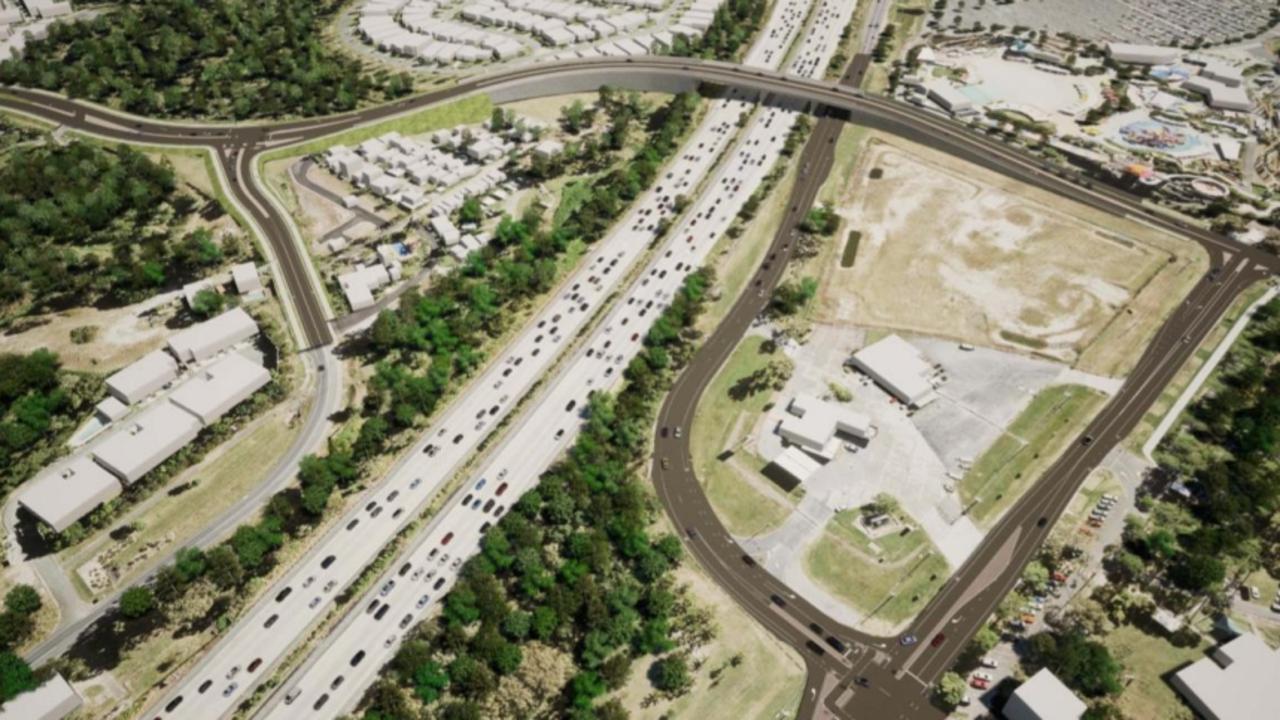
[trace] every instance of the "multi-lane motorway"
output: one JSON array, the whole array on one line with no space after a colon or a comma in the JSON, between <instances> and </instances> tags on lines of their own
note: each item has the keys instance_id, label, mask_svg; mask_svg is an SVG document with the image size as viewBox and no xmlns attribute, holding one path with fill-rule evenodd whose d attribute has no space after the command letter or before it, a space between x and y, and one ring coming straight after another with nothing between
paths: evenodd
<instances>
[{"instance_id":1,"label":"multi-lane motorway","mask_svg":"<svg viewBox=\"0 0 1280 720\"><path fill-rule=\"evenodd\" d=\"M1009 587L1089 469L1131 428L1245 285L1276 270L1276 259L1157 213L1125 193L1106 187L1085 187L1038 160L942 118L846 87L773 70L683 59L655 58L573 60L498 73L390 105L336 117L252 127L155 123L34 91L11 89L0 105L87 133L130 142L212 147L235 200L267 240L294 323L306 346L326 345L332 338L322 294L288 220L263 191L253 168L264 150L325 135L470 93L539 78L589 76L599 83L626 86L635 72L682 78L692 75L703 81L842 110L845 118L917 141L1114 214L1131 216L1201 242L1217 268L1169 318L1122 388L1082 437L1003 519L921 615L912 630L927 642L908 647L839 627L746 558L720 526L686 465L687 440L659 437L656 456L674 459L669 473L654 465L660 497L685 534L690 550L725 588L767 627L803 651L811 671L805 710L852 717L922 717L937 714L925 697L927 686L945 669ZM280 638L295 638L331 604L334 592L372 559L385 541L471 457L481 439L550 366L553 352L540 349L571 340L639 255L638 242L603 242L571 283L503 356L428 434L373 495L372 503L345 519L300 564L290 583L247 614L242 624L280 630ZM759 275L678 382L662 412L662 425L688 425L701 391L765 301L785 262L791 232L829 165L835 122L820 122L802 159L804 170L791 210ZM210 698L208 715L189 703L178 717L223 716L264 671L260 632L224 642L189 675L190 692ZM662 300L638 290L612 312L600 327L611 340L596 336L572 355L587 377L609 377L609 358L633 352L644 329L638 307ZM501 467L490 464L467 509L456 496L447 516L464 520L449 541L474 546L486 515L500 514ZM657 263L632 288L678 279L707 248L700 239L654 261L672 263L664 278ZM569 439L552 435L549 441L513 437L498 448L494 464L511 448L552 447ZM440 594L455 564L434 559L436 575L421 595ZM713 193L704 193L687 219L717 219ZM430 528L413 552L444 552L444 536ZM532 412L550 412L565 394L557 381ZM405 590L407 578L386 592L405 603L422 601ZM324 655L306 666L322 676L334 674ZM623 223L643 236L650 217L642 216ZM557 411L570 426L575 408L567 400ZM636 330L630 333L620 323L630 307ZM332 700L334 708L349 707L350 695ZM748 135L748 142L777 142L774 137ZM738 164L734 171L745 179L752 166ZM363 621L354 615L336 636ZM675 246L683 240L679 228L668 237ZM926 640L942 633L945 639L934 648ZM714 162L710 152L690 162ZM180 696L171 691L161 710ZM392 648L394 631L381 642ZM671 201L648 208L658 213Z\"/></svg>"}]
</instances>

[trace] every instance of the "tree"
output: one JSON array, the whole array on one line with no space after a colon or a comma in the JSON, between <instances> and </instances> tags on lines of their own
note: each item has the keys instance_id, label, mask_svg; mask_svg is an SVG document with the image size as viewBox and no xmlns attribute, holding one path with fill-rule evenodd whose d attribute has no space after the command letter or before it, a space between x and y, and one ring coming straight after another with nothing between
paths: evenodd
<instances>
[{"instance_id":1,"label":"tree","mask_svg":"<svg viewBox=\"0 0 1280 720\"><path fill-rule=\"evenodd\" d=\"M1218 586L1225 577L1225 565L1216 557L1205 554L1195 553L1188 553L1180 556L1170 569L1170 579L1180 587L1192 592L1202 592Z\"/></svg>"},{"instance_id":2,"label":"tree","mask_svg":"<svg viewBox=\"0 0 1280 720\"><path fill-rule=\"evenodd\" d=\"M136 586L125 590L120 599L120 610L125 617L133 619L141 618L149 613L154 605L154 598L151 590L143 586Z\"/></svg>"},{"instance_id":3,"label":"tree","mask_svg":"<svg viewBox=\"0 0 1280 720\"><path fill-rule=\"evenodd\" d=\"M23 643L31 634L34 629L34 624L31 616L17 613L10 611L0 612L0 648L13 648Z\"/></svg>"},{"instance_id":4,"label":"tree","mask_svg":"<svg viewBox=\"0 0 1280 720\"><path fill-rule=\"evenodd\" d=\"M949 710L956 708L963 702L967 692L967 685L963 677L952 671L947 671L941 676L936 689L936 695L940 703Z\"/></svg>"},{"instance_id":5,"label":"tree","mask_svg":"<svg viewBox=\"0 0 1280 720\"><path fill-rule=\"evenodd\" d=\"M223 295L215 290L206 288L197 292L192 301L191 308L193 314L200 318L209 318L220 313L225 305L225 299Z\"/></svg>"},{"instance_id":6,"label":"tree","mask_svg":"<svg viewBox=\"0 0 1280 720\"><path fill-rule=\"evenodd\" d=\"M38 686L34 673L23 659L10 651L0 652L0 702L5 702L26 691L34 689Z\"/></svg>"},{"instance_id":7,"label":"tree","mask_svg":"<svg viewBox=\"0 0 1280 720\"><path fill-rule=\"evenodd\" d=\"M33 586L25 584L20 584L7 591L4 601L6 608L13 613L21 615L31 615L38 611L42 604L39 594Z\"/></svg>"},{"instance_id":8,"label":"tree","mask_svg":"<svg viewBox=\"0 0 1280 720\"><path fill-rule=\"evenodd\" d=\"M1117 694L1121 688L1119 678L1123 667L1111 656L1107 647L1096 641L1088 639L1081 631L1069 631L1064 633L1043 632L1031 637L1030 644L1033 655L1071 688L1089 697L1097 697Z\"/></svg>"},{"instance_id":9,"label":"tree","mask_svg":"<svg viewBox=\"0 0 1280 720\"><path fill-rule=\"evenodd\" d=\"M209 578L218 588L226 590L239 586L244 578L244 571L234 550L226 545L219 545L210 551L207 558Z\"/></svg>"},{"instance_id":10,"label":"tree","mask_svg":"<svg viewBox=\"0 0 1280 720\"><path fill-rule=\"evenodd\" d=\"M652 682L656 688L670 695L675 696L682 694L688 690L692 683L686 660L680 655L671 655L654 663Z\"/></svg>"},{"instance_id":11,"label":"tree","mask_svg":"<svg viewBox=\"0 0 1280 720\"><path fill-rule=\"evenodd\" d=\"M483 209L477 197L471 196L464 201L459 209L459 221L464 224L469 223L480 223L483 219Z\"/></svg>"},{"instance_id":12,"label":"tree","mask_svg":"<svg viewBox=\"0 0 1280 720\"><path fill-rule=\"evenodd\" d=\"M1050 576L1049 570L1044 564L1037 560L1033 560L1027 564L1023 571L1022 578L1023 582L1037 595L1045 593Z\"/></svg>"},{"instance_id":13,"label":"tree","mask_svg":"<svg viewBox=\"0 0 1280 720\"><path fill-rule=\"evenodd\" d=\"M449 685L449 677L442 667L436 661L428 661L416 670L413 676L414 689L416 694L423 703L429 705L437 701L443 690Z\"/></svg>"}]
</instances>

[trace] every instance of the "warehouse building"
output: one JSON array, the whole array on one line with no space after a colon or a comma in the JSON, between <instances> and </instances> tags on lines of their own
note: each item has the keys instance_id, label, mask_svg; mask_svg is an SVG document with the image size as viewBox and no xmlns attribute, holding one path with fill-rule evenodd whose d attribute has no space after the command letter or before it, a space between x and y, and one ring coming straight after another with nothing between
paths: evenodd
<instances>
[{"instance_id":1,"label":"warehouse building","mask_svg":"<svg viewBox=\"0 0 1280 720\"><path fill-rule=\"evenodd\" d=\"M92 450L93 457L104 467L127 484L135 482L195 438L201 429L201 423L195 416L165 400L148 409L129 422L127 426L107 437Z\"/></svg>"},{"instance_id":2,"label":"warehouse building","mask_svg":"<svg viewBox=\"0 0 1280 720\"><path fill-rule=\"evenodd\" d=\"M921 408L937 398L933 380L938 371L920 351L897 335L890 335L854 354L848 363L865 373L910 408Z\"/></svg>"},{"instance_id":3,"label":"warehouse building","mask_svg":"<svg viewBox=\"0 0 1280 720\"><path fill-rule=\"evenodd\" d=\"M765 475L772 479L789 492L797 486L803 484L822 467L814 458L796 446L789 446L772 459L770 466L765 469ZM771 472L776 469L777 473Z\"/></svg>"},{"instance_id":4,"label":"warehouse building","mask_svg":"<svg viewBox=\"0 0 1280 720\"><path fill-rule=\"evenodd\" d=\"M54 466L24 485L17 498L19 504L57 532L61 532L85 515L103 503L120 495L122 487L118 479L87 455L82 455L64 463Z\"/></svg>"},{"instance_id":5,"label":"warehouse building","mask_svg":"<svg viewBox=\"0 0 1280 720\"><path fill-rule=\"evenodd\" d=\"M838 434L869 441L875 431L867 415L829 403L807 394L798 394L792 399L787 408L788 414L784 416L777 429L779 435L789 442L824 460L829 460L835 455L839 442Z\"/></svg>"},{"instance_id":6,"label":"warehouse building","mask_svg":"<svg viewBox=\"0 0 1280 720\"><path fill-rule=\"evenodd\" d=\"M108 377L106 381L106 386L109 394L123 403L131 405L144 399L165 386L177 377L178 367L173 356L162 350L155 350Z\"/></svg>"},{"instance_id":7,"label":"warehouse building","mask_svg":"<svg viewBox=\"0 0 1280 720\"><path fill-rule=\"evenodd\" d=\"M1178 48L1162 46L1121 43L1112 42L1107 45L1108 54L1112 60L1120 63L1150 65L1168 65L1176 63L1181 59L1182 51Z\"/></svg>"},{"instance_id":8,"label":"warehouse building","mask_svg":"<svg viewBox=\"0 0 1280 720\"><path fill-rule=\"evenodd\" d=\"M1280 650L1272 650L1256 635L1244 633L1212 651L1211 656L1196 662L1176 673L1171 680L1171 685L1206 720L1253 720L1266 717L1275 717L1276 700L1273 685L1280 676Z\"/></svg>"},{"instance_id":9,"label":"warehouse building","mask_svg":"<svg viewBox=\"0 0 1280 720\"><path fill-rule=\"evenodd\" d=\"M174 335L168 343L169 350L182 362L188 363L209 358L221 351L258 334L258 328L251 316L241 308L235 308L212 319L186 329Z\"/></svg>"},{"instance_id":10,"label":"warehouse building","mask_svg":"<svg viewBox=\"0 0 1280 720\"><path fill-rule=\"evenodd\" d=\"M1182 88L1204 96L1206 104L1215 109L1249 112L1253 105L1244 86L1232 86L1211 78L1201 75L1188 78L1182 84Z\"/></svg>"},{"instance_id":11,"label":"warehouse building","mask_svg":"<svg viewBox=\"0 0 1280 720\"><path fill-rule=\"evenodd\" d=\"M0 710L0 720L60 720L81 708L82 702L80 697L61 675L56 674L37 688L20 694L6 702Z\"/></svg>"},{"instance_id":12,"label":"warehouse building","mask_svg":"<svg viewBox=\"0 0 1280 720\"><path fill-rule=\"evenodd\" d=\"M942 82L927 86L927 97L944 110L957 117L976 113L972 100L959 89L947 83Z\"/></svg>"},{"instance_id":13,"label":"warehouse building","mask_svg":"<svg viewBox=\"0 0 1280 720\"><path fill-rule=\"evenodd\" d=\"M1003 713L1007 720L1079 720L1088 707L1048 669L1041 669L1014 691L1003 709Z\"/></svg>"},{"instance_id":14,"label":"warehouse building","mask_svg":"<svg viewBox=\"0 0 1280 720\"><path fill-rule=\"evenodd\" d=\"M203 368L174 391L170 397L172 403L195 416L206 426L216 422L221 416L246 399L270 381L270 373L262 366L237 353L232 353L207 368Z\"/></svg>"}]
</instances>

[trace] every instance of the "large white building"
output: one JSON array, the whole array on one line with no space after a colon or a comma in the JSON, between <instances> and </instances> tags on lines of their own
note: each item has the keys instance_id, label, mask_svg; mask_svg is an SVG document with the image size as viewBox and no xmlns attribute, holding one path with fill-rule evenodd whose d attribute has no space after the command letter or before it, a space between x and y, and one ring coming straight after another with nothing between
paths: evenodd
<instances>
[{"instance_id":1,"label":"large white building","mask_svg":"<svg viewBox=\"0 0 1280 720\"><path fill-rule=\"evenodd\" d=\"M210 366L199 370L172 393L170 402L195 416L206 426L216 422L221 416L246 399L270 381L270 373L261 365L237 353L231 353Z\"/></svg>"},{"instance_id":2,"label":"large white building","mask_svg":"<svg viewBox=\"0 0 1280 720\"><path fill-rule=\"evenodd\" d=\"M1107 50L1110 57L1117 62L1129 64L1156 65L1167 65L1176 63L1182 58L1182 50L1172 47L1112 42L1108 43Z\"/></svg>"},{"instance_id":3,"label":"large white building","mask_svg":"<svg viewBox=\"0 0 1280 720\"><path fill-rule=\"evenodd\" d=\"M96 461L127 484L135 482L195 438L203 426L194 415L165 400L156 404L127 422L126 426L110 435L93 448L92 453Z\"/></svg>"},{"instance_id":4,"label":"large white building","mask_svg":"<svg viewBox=\"0 0 1280 720\"><path fill-rule=\"evenodd\" d=\"M178 366L173 356L162 350L155 350L108 377L105 383L109 394L126 404L135 404L162 388L176 378L178 371Z\"/></svg>"},{"instance_id":5,"label":"large white building","mask_svg":"<svg viewBox=\"0 0 1280 720\"><path fill-rule=\"evenodd\" d=\"M1191 76L1181 84L1183 89L1200 94L1205 98L1205 102L1211 107L1217 109L1247 112L1251 110L1253 106L1246 89L1243 85L1229 85L1217 79L1203 75Z\"/></svg>"},{"instance_id":6,"label":"large white building","mask_svg":"<svg viewBox=\"0 0 1280 720\"><path fill-rule=\"evenodd\" d=\"M827 402L808 394L798 394L788 403L788 414L784 416L777 429L780 436L789 442L825 460L834 456L839 442L838 434L864 440L870 439L875 431L869 418L864 414Z\"/></svg>"},{"instance_id":7,"label":"large white building","mask_svg":"<svg viewBox=\"0 0 1280 720\"><path fill-rule=\"evenodd\" d=\"M1041 669L1014 691L1003 709L1003 713L1007 720L1079 720L1088 707L1048 669Z\"/></svg>"},{"instance_id":8,"label":"large white building","mask_svg":"<svg viewBox=\"0 0 1280 720\"><path fill-rule=\"evenodd\" d=\"M118 479L87 455L82 455L50 468L29 482L23 485L17 497L18 503L57 532L61 532L101 504L120 495L122 487Z\"/></svg>"},{"instance_id":9,"label":"large white building","mask_svg":"<svg viewBox=\"0 0 1280 720\"><path fill-rule=\"evenodd\" d=\"M61 675L55 674L38 688L20 694L6 702L0 710L0 720L60 720L81 708L82 702L80 697Z\"/></svg>"},{"instance_id":10,"label":"large white building","mask_svg":"<svg viewBox=\"0 0 1280 720\"><path fill-rule=\"evenodd\" d=\"M1274 685L1280 678L1280 650L1273 650L1255 635L1245 633L1213 650L1210 658L1205 658L1177 672L1171 679L1171 684L1196 711L1199 715L1209 720L1253 720L1276 717L1278 705Z\"/></svg>"},{"instance_id":11,"label":"large white building","mask_svg":"<svg viewBox=\"0 0 1280 720\"><path fill-rule=\"evenodd\" d=\"M186 329L174 335L168 343L169 350L180 360L187 363L206 359L240 342L258 334L258 328L251 316L241 308L235 308L214 318Z\"/></svg>"},{"instance_id":12,"label":"large white building","mask_svg":"<svg viewBox=\"0 0 1280 720\"><path fill-rule=\"evenodd\" d=\"M850 362L855 367L865 373L909 407L917 408L925 406L937 397L933 380L936 370L920 351L897 335L890 335L854 354Z\"/></svg>"}]
</instances>

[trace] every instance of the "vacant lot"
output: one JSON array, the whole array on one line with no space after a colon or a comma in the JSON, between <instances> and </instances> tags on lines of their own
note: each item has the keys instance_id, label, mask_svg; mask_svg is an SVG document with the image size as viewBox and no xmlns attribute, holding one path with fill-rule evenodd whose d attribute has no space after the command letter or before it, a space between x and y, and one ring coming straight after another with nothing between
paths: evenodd
<instances>
[{"instance_id":1,"label":"vacant lot","mask_svg":"<svg viewBox=\"0 0 1280 720\"><path fill-rule=\"evenodd\" d=\"M1176 305L1203 270L1206 261L1200 249L1133 222L1118 220L1049 194L1024 188L1002 177L917 146L876 136L837 202L843 221L839 238L852 229L861 232L856 261L850 269L833 262L827 266L821 304L822 320L894 328L1038 354L1078 365L1083 371L1122 376L1167 312Z\"/></svg>"},{"instance_id":2,"label":"vacant lot","mask_svg":"<svg viewBox=\"0 0 1280 720\"><path fill-rule=\"evenodd\" d=\"M767 366L777 355L760 352L764 339L750 335L734 352L701 398L691 437L691 450L696 471L718 516L732 534L745 536L759 533L778 527L792 511L789 496L757 471L757 460L750 456L740 441L748 437L773 393L767 389L736 400L730 391L738 381Z\"/></svg>"},{"instance_id":3,"label":"vacant lot","mask_svg":"<svg viewBox=\"0 0 1280 720\"><path fill-rule=\"evenodd\" d=\"M1007 429L977 460L959 485L961 498L976 523L989 527L1057 457L1068 443L1080 433L1104 403L1106 396L1095 390L1075 385L1060 385L1047 388L1036 395L1028 406Z\"/></svg>"},{"instance_id":4,"label":"vacant lot","mask_svg":"<svg viewBox=\"0 0 1280 720\"><path fill-rule=\"evenodd\" d=\"M806 574L834 596L844 601L866 617L862 628L874 632L891 632L900 623L915 615L947 579L949 570L945 560L923 531L911 521L874 542L857 527L854 513L841 513L832 520L819 540L810 547L804 558Z\"/></svg>"},{"instance_id":5,"label":"vacant lot","mask_svg":"<svg viewBox=\"0 0 1280 720\"><path fill-rule=\"evenodd\" d=\"M1125 677L1130 679L1116 702L1127 718L1159 718L1163 720L1188 720L1193 716L1167 682L1167 676L1187 664L1204 658L1210 643L1204 642L1194 647L1178 647L1161 636L1147 633L1131 625L1123 625L1103 637L1102 641L1125 667Z\"/></svg>"}]
</instances>

